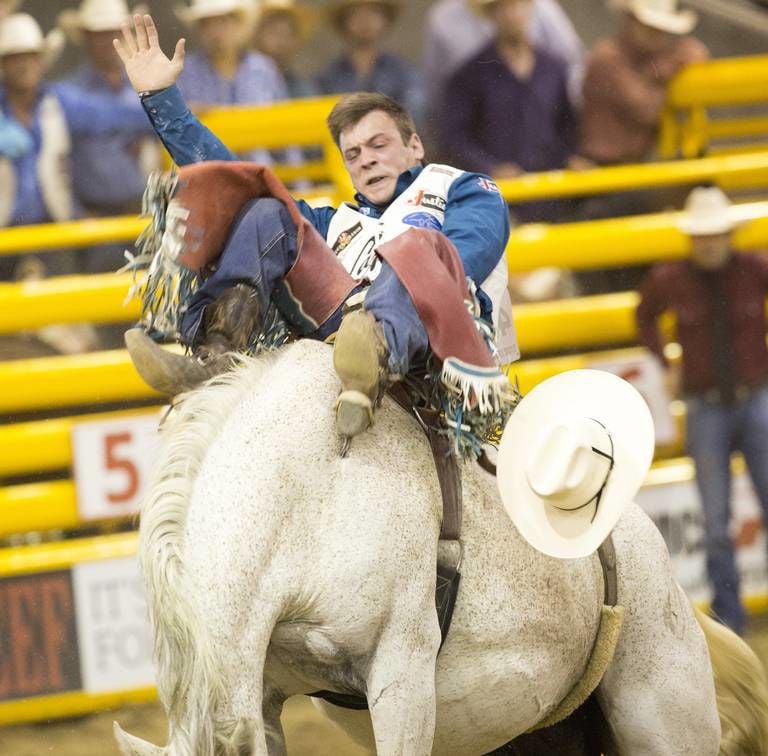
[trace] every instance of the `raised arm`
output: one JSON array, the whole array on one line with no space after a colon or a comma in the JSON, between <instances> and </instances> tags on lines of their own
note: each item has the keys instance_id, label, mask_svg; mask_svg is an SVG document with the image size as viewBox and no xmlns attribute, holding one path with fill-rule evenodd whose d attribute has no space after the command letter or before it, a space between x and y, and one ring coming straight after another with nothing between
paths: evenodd
<instances>
[{"instance_id":1,"label":"raised arm","mask_svg":"<svg viewBox=\"0 0 768 756\"><path fill-rule=\"evenodd\" d=\"M114 45L134 89L141 97L143 105L155 131L166 147L177 166L208 160L237 160L236 156L208 129L194 116L184 102L175 84L183 68L185 53L185 41L182 37L177 43L171 60L162 52L156 27L151 16L138 14L133 16L133 27L125 23L122 28L122 39L114 39Z\"/></svg>"}]
</instances>

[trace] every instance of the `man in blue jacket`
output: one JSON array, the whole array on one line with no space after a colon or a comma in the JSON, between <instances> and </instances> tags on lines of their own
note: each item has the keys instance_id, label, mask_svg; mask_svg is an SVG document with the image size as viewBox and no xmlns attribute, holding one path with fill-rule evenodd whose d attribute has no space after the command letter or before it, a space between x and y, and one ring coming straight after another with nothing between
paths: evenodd
<instances>
[{"instance_id":1,"label":"man in blue jacket","mask_svg":"<svg viewBox=\"0 0 768 756\"><path fill-rule=\"evenodd\" d=\"M357 193L356 204L315 208L300 200L296 204L301 215L323 237L356 284L353 293L366 289L363 307L343 317L341 305L319 323L306 316L301 300L289 320L303 335L323 339L338 331L333 359L343 387L337 410L337 425L343 436L352 437L370 425L377 396L389 379L403 377L414 364L449 331L461 333L467 309L457 307L448 326L439 312L437 327L425 313L436 304L408 283L408 272L397 271L400 249L385 260L385 249L401 246L405 233L411 246L427 245L443 246L456 256L461 273L474 284L484 317L508 329L511 341L506 360L518 357L506 295L506 268L504 252L509 233L509 218L503 198L490 178L445 166L423 165L424 149L410 117L397 103L380 94L358 93L342 100L330 116L329 125ZM129 343L134 360L147 381L161 389L189 388L221 370L223 353L244 349L277 290L287 282L301 261L296 226L285 205L269 197L246 204L233 226L215 270L202 281L185 312L180 330L181 341L194 350L194 359L166 353L144 335L135 333ZM187 108L175 85L184 63L184 39L178 42L172 60L163 54L151 16L135 16L133 30L126 27L115 45L155 129L178 165L236 158ZM501 374L492 362L461 358L462 346L451 345L439 356L455 385L461 386L468 401L484 405L488 390L499 390ZM431 253L418 258L418 265L437 274L423 284L442 290L443 272ZM328 285L319 278L318 290Z\"/></svg>"}]
</instances>

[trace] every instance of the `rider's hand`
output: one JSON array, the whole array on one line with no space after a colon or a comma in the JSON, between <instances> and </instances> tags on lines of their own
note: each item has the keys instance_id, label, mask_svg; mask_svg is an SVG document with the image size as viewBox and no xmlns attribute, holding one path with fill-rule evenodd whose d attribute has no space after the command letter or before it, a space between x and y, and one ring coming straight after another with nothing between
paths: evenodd
<instances>
[{"instance_id":1,"label":"rider's hand","mask_svg":"<svg viewBox=\"0 0 768 756\"><path fill-rule=\"evenodd\" d=\"M158 34L151 15L133 15L133 30L128 23L122 25L122 39L113 40L114 47L123 63L131 84L137 93L164 89L173 85L178 78L183 68L185 53L185 42L183 38L178 41L172 59L168 58L160 48Z\"/></svg>"}]
</instances>

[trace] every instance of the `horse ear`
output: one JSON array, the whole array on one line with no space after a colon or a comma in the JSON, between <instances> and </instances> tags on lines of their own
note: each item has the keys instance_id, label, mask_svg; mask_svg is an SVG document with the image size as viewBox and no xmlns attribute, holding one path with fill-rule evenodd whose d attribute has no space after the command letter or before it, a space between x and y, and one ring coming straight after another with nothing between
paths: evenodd
<instances>
[{"instance_id":1,"label":"horse ear","mask_svg":"<svg viewBox=\"0 0 768 756\"><path fill-rule=\"evenodd\" d=\"M113 732L122 756L162 756L167 753L167 748L161 748L141 739L135 737L124 732L120 727L117 722L113 722Z\"/></svg>"}]
</instances>

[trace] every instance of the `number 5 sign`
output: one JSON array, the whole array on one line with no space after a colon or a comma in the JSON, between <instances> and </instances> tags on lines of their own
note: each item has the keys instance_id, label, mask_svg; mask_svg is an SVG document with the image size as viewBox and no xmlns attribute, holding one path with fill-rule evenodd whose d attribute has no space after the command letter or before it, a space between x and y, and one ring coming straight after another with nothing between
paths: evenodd
<instances>
[{"instance_id":1,"label":"number 5 sign","mask_svg":"<svg viewBox=\"0 0 768 756\"><path fill-rule=\"evenodd\" d=\"M73 428L72 437L74 468L79 514L83 520L103 519L129 515L138 511L154 458L158 436L157 432L160 416L157 412L149 415L120 419L80 423Z\"/></svg>"}]
</instances>

